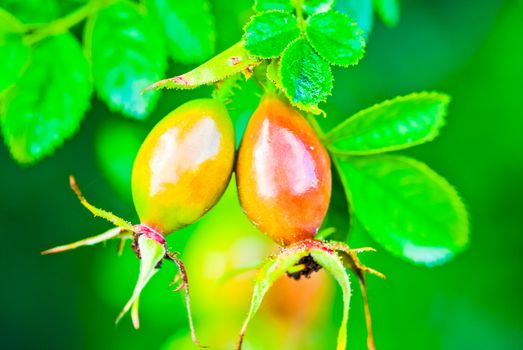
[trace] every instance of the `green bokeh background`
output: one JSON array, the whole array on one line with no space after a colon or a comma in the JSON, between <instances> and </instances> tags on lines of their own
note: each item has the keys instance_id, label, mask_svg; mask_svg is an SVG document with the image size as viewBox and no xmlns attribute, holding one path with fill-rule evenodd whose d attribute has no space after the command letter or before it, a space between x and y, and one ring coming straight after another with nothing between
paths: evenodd
<instances>
[{"instance_id":1,"label":"green bokeh background","mask_svg":"<svg viewBox=\"0 0 523 350\"><path fill-rule=\"evenodd\" d=\"M523 204L523 1L473 0L416 1L404 0L400 25L392 30L376 20L364 60L355 68L335 70L335 89L326 109L329 117L321 122L326 129L358 110L393 96L421 90L441 90L452 96L447 125L436 141L405 152L429 164L458 188L470 211L472 231L470 248L447 265L430 269L409 264L383 251L362 257L365 263L387 274L387 281L369 278L369 293L378 349L523 349ZM209 93L208 88L194 91L165 92L155 113L142 125L113 114L96 98L78 134L52 157L30 168L20 167L11 159L5 146L0 148L1 277L1 348L11 349L191 349L181 295L170 293L166 287L176 269L166 265L146 290L141 301L142 329L134 331L127 317L116 327L113 321L131 292L139 264L129 249L119 258L113 243L54 256L39 256L40 250L107 230L108 224L91 216L80 204L68 188L67 175L74 174L87 197L94 203L137 223L125 178L112 175L126 169L130 161L111 164L112 169L98 156L112 139L104 128L127 130L125 144L136 148L140 139L162 116L186 100ZM255 232L240 212L232 189L220 204L197 224L169 238L170 246L181 251L190 273L217 266L209 257L250 260L251 264L273 248L265 237ZM277 310L263 310L247 335L247 349L334 349L342 297L331 280L325 280L323 297L302 301L303 310L316 309L315 320L306 326L295 325L300 331L293 346L283 341L291 335L277 318ZM248 309L238 287L217 295L206 288L204 273L193 273L195 317L204 342L211 346L221 338L233 343ZM217 17L219 51L231 45L240 38L242 25L249 16L250 0L215 0L212 7ZM360 292L354 289L349 326L349 349L365 349L365 331ZM351 246L377 246L369 236L351 236ZM243 279L244 293L250 293L252 276ZM180 73L192 67L175 65L170 73ZM116 145L106 151L119 154Z\"/></svg>"}]
</instances>

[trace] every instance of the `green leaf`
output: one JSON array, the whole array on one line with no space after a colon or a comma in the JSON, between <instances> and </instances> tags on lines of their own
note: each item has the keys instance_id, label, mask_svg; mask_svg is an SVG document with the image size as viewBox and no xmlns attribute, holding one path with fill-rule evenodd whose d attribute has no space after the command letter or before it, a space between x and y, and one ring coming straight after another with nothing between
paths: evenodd
<instances>
[{"instance_id":1,"label":"green leaf","mask_svg":"<svg viewBox=\"0 0 523 350\"><path fill-rule=\"evenodd\" d=\"M329 64L318 55L312 48L306 39L300 38L287 47L282 56L280 76L284 91L291 103L299 108L312 113L317 114L321 112L317 106L320 102L325 101L327 97L331 92L333 85L333 76Z\"/></svg>"},{"instance_id":2,"label":"green leaf","mask_svg":"<svg viewBox=\"0 0 523 350\"><path fill-rule=\"evenodd\" d=\"M337 158L344 184L349 187L355 215L375 240L392 253L415 263L430 266L446 262L466 247L469 239L469 230L468 217L465 207L455 189L444 179L422 163L407 157L384 155L368 157L359 157L347 159Z\"/></svg>"},{"instance_id":3,"label":"green leaf","mask_svg":"<svg viewBox=\"0 0 523 350\"><path fill-rule=\"evenodd\" d=\"M410 147L433 140L438 134L440 129L445 123L445 118L450 98L444 94L433 92L421 92L395 98L370 107L357 113L330 131L325 137L326 143L331 152L350 155L366 155L402 149Z\"/></svg>"},{"instance_id":4,"label":"green leaf","mask_svg":"<svg viewBox=\"0 0 523 350\"><path fill-rule=\"evenodd\" d=\"M268 11L252 17L250 22L246 25L244 37L245 45L246 49L253 55L263 58L271 58L280 56L286 47L300 35L300 31L297 20L295 16L281 11Z\"/></svg>"},{"instance_id":5,"label":"green leaf","mask_svg":"<svg viewBox=\"0 0 523 350\"><path fill-rule=\"evenodd\" d=\"M57 18L60 14L60 6L56 0L2 0L0 7L11 13L13 15L24 24L40 24L45 23Z\"/></svg>"},{"instance_id":6,"label":"green leaf","mask_svg":"<svg viewBox=\"0 0 523 350\"><path fill-rule=\"evenodd\" d=\"M255 3L254 8L256 12L262 12L270 10L279 10L289 12L293 12L294 8L291 3L291 0L255 0Z\"/></svg>"},{"instance_id":7,"label":"green leaf","mask_svg":"<svg viewBox=\"0 0 523 350\"><path fill-rule=\"evenodd\" d=\"M333 252L328 252L321 249L313 249L311 253L312 258L320 265L328 271L336 279L342 290L344 307L343 310L342 322L338 333L337 350L345 350L347 341L347 327L351 293L351 288L348 274L339 258L337 254Z\"/></svg>"},{"instance_id":8,"label":"green leaf","mask_svg":"<svg viewBox=\"0 0 523 350\"><path fill-rule=\"evenodd\" d=\"M266 259L263 264L258 273L255 284L248 315L242 327L237 349L240 350L244 335L250 322L258 310L265 295L274 282L285 274L287 270L297 264L300 259L309 254L308 249L288 249L285 250L277 256Z\"/></svg>"},{"instance_id":9,"label":"green leaf","mask_svg":"<svg viewBox=\"0 0 523 350\"><path fill-rule=\"evenodd\" d=\"M171 0L147 0L146 3L148 8L157 19L161 26L165 35L168 50L173 60L186 64L190 64L199 63L211 57L215 53L216 31L214 18L211 9L209 0L193 0L189 1Z\"/></svg>"},{"instance_id":10,"label":"green leaf","mask_svg":"<svg viewBox=\"0 0 523 350\"><path fill-rule=\"evenodd\" d=\"M166 254L166 250L164 245L142 234L138 237L137 244L140 254L140 270L138 279L135 288L131 297L117 318L116 323L118 323L123 316L133 307L133 323L135 328L139 328L138 314L137 311L139 297L143 289L155 273L158 272L158 266Z\"/></svg>"},{"instance_id":11,"label":"green leaf","mask_svg":"<svg viewBox=\"0 0 523 350\"><path fill-rule=\"evenodd\" d=\"M357 23L358 27L362 29L364 38L367 39L369 35L372 30L373 24L373 13L372 0L337 0L335 4L335 10L345 14L351 18Z\"/></svg>"},{"instance_id":12,"label":"green leaf","mask_svg":"<svg viewBox=\"0 0 523 350\"><path fill-rule=\"evenodd\" d=\"M363 31L350 18L345 15L335 11L320 13L312 16L308 19L306 31L308 39L315 50L326 60L332 64L344 66L354 65L363 57L365 44L363 37Z\"/></svg>"},{"instance_id":13,"label":"green leaf","mask_svg":"<svg viewBox=\"0 0 523 350\"><path fill-rule=\"evenodd\" d=\"M373 0L373 4L376 11L380 17L384 24L390 27L394 27L399 23L400 11L400 5L399 0Z\"/></svg>"},{"instance_id":14,"label":"green leaf","mask_svg":"<svg viewBox=\"0 0 523 350\"><path fill-rule=\"evenodd\" d=\"M260 60L250 55L244 47L241 41L200 66L189 72L179 76L161 80L146 88L146 90L155 89L193 89L200 86L214 83L225 79L237 73L243 72L247 75L251 74L254 67L260 63Z\"/></svg>"},{"instance_id":15,"label":"green leaf","mask_svg":"<svg viewBox=\"0 0 523 350\"><path fill-rule=\"evenodd\" d=\"M141 94L141 90L162 77L166 68L166 56L163 42L153 20L144 14L139 7L131 3L121 2L102 9L94 19L94 21L86 26L85 36L86 46L92 57L92 65L95 87L99 95L109 106L112 110L120 112L127 116L139 119L143 119L147 117L154 107L159 97L159 93L154 91L146 94Z\"/></svg>"},{"instance_id":16,"label":"green leaf","mask_svg":"<svg viewBox=\"0 0 523 350\"><path fill-rule=\"evenodd\" d=\"M31 62L13 87L4 97L1 122L4 139L12 155L19 163L28 164L35 162L50 154L78 129L80 123L88 107L92 89L88 65L78 41L69 33L49 38L36 45L33 49Z\"/></svg>"},{"instance_id":17,"label":"green leaf","mask_svg":"<svg viewBox=\"0 0 523 350\"><path fill-rule=\"evenodd\" d=\"M0 28L0 62L3 62L0 66L0 91L15 83L20 76L23 70L27 65L30 51L28 46L23 41L22 35L17 33L2 33Z\"/></svg>"},{"instance_id":18,"label":"green leaf","mask_svg":"<svg viewBox=\"0 0 523 350\"><path fill-rule=\"evenodd\" d=\"M331 10L335 2L335 0L303 0L303 9L307 14L312 15L317 13L324 12Z\"/></svg>"}]
</instances>

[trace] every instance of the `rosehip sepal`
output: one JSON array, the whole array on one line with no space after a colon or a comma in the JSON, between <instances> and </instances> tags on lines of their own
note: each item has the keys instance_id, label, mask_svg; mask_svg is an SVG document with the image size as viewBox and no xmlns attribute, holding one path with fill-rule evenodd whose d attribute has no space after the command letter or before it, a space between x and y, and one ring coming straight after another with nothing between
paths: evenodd
<instances>
[{"instance_id":1,"label":"rosehip sepal","mask_svg":"<svg viewBox=\"0 0 523 350\"><path fill-rule=\"evenodd\" d=\"M369 272L383 278L386 277L377 271L363 265L360 261L357 254L366 251L374 251L373 248L350 249L347 244L340 242L330 242L318 240L305 240L281 248L278 254L269 257L265 260L260 268L255 284L249 312L247 317L242 327L237 345L237 350L241 349L245 333L250 322L258 310L265 295L275 281L286 274L290 278L308 278L313 271L307 271L311 266L323 268L333 276L341 287L343 294L344 307L342 322L338 333L337 350L346 350L346 336L351 288L347 269L351 270L358 278L363 295L368 333L368 349L375 349L367 297L365 275Z\"/></svg>"}]
</instances>

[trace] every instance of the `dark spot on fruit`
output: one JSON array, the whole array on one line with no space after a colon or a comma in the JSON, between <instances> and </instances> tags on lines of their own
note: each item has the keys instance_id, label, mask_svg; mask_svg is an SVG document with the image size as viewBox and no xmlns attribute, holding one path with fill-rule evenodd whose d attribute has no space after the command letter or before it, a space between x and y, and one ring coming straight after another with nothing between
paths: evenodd
<instances>
[{"instance_id":1,"label":"dark spot on fruit","mask_svg":"<svg viewBox=\"0 0 523 350\"><path fill-rule=\"evenodd\" d=\"M302 276L306 278L310 278L311 274L320 270L321 270L322 267L313 259L311 255L307 255L299 260L296 266L303 265L304 267L303 269L297 272L293 273L288 273L287 271L287 276L296 280L299 280Z\"/></svg>"}]
</instances>

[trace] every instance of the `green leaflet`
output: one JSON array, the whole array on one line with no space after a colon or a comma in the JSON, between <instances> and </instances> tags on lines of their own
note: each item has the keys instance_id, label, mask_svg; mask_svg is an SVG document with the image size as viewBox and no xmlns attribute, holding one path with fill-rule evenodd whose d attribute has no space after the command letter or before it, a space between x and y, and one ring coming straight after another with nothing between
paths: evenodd
<instances>
[{"instance_id":1,"label":"green leaflet","mask_svg":"<svg viewBox=\"0 0 523 350\"><path fill-rule=\"evenodd\" d=\"M272 58L280 56L286 47L300 35L300 31L297 20L295 16L281 11L267 11L252 17L250 21L245 28L244 40L246 49L253 55L263 58Z\"/></svg>"},{"instance_id":2,"label":"green leaflet","mask_svg":"<svg viewBox=\"0 0 523 350\"><path fill-rule=\"evenodd\" d=\"M274 257L271 257L265 260L260 270L256 279L255 285L248 315L242 327L238 344L237 349L241 349L243 337L247 329L248 325L258 310L265 295L274 282L285 274L287 270L295 265L300 259L308 254L308 250L302 249L300 250L288 250Z\"/></svg>"},{"instance_id":3,"label":"green leaflet","mask_svg":"<svg viewBox=\"0 0 523 350\"><path fill-rule=\"evenodd\" d=\"M312 15L316 13L325 12L331 10L335 2L335 0L302 0L303 4L303 8L304 12L310 15Z\"/></svg>"},{"instance_id":4,"label":"green leaflet","mask_svg":"<svg viewBox=\"0 0 523 350\"><path fill-rule=\"evenodd\" d=\"M285 93L292 104L303 110L316 114L321 113L318 104L326 99L331 92L333 85L333 78L330 66L312 48L306 39L300 38L287 47L282 56L280 72L281 80Z\"/></svg>"},{"instance_id":5,"label":"green leaflet","mask_svg":"<svg viewBox=\"0 0 523 350\"><path fill-rule=\"evenodd\" d=\"M34 47L31 61L27 68L14 86L4 97L1 122L4 139L12 155L19 163L28 164L35 162L50 154L78 129L81 120L88 107L92 89L88 65L79 44L73 36L67 33L49 38L41 42Z\"/></svg>"},{"instance_id":6,"label":"green leaflet","mask_svg":"<svg viewBox=\"0 0 523 350\"><path fill-rule=\"evenodd\" d=\"M247 75L251 74L253 68L260 63L260 60L251 56L245 49L241 41L200 66L185 74L166 79L161 80L147 87L146 90L155 89L193 89L199 86L210 84L223 80L235 74L242 72Z\"/></svg>"},{"instance_id":7,"label":"green leaflet","mask_svg":"<svg viewBox=\"0 0 523 350\"><path fill-rule=\"evenodd\" d=\"M113 110L118 111L127 116L139 119L143 119L147 117L154 107L159 97L159 92L152 91L145 94L140 94L143 89L163 76L167 63L164 44L154 21L149 17L143 14L139 7L131 3L121 2L102 9L97 15L92 22L87 25L85 31L85 40L88 51L92 58L92 65L95 87L99 95L109 106Z\"/></svg>"},{"instance_id":8,"label":"green leaflet","mask_svg":"<svg viewBox=\"0 0 523 350\"><path fill-rule=\"evenodd\" d=\"M445 123L444 119L450 99L447 95L434 92L421 92L395 98L370 107L357 113L330 131L325 137L326 143L331 152L350 155L366 155L402 149L410 147L433 140L438 134L440 129Z\"/></svg>"},{"instance_id":9,"label":"green leaflet","mask_svg":"<svg viewBox=\"0 0 523 350\"><path fill-rule=\"evenodd\" d=\"M340 12L345 14L356 21L358 27L362 29L364 33L363 35L366 40L372 30L373 24L373 13L372 0L337 0L334 9Z\"/></svg>"},{"instance_id":10,"label":"green leaflet","mask_svg":"<svg viewBox=\"0 0 523 350\"><path fill-rule=\"evenodd\" d=\"M28 62L30 50L28 46L23 41L22 35L17 33L6 33L2 32L2 28L0 28L0 62L3 62L0 66L0 91L16 82Z\"/></svg>"},{"instance_id":11,"label":"green leaflet","mask_svg":"<svg viewBox=\"0 0 523 350\"><path fill-rule=\"evenodd\" d=\"M326 60L332 64L343 66L355 65L363 56L365 44L362 30L347 16L336 11L331 11L320 13L312 16L308 19L306 31L308 39L315 50Z\"/></svg>"},{"instance_id":12,"label":"green leaflet","mask_svg":"<svg viewBox=\"0 0 523 350\"><path fill-rule=\"evenodd\" d=\"M319 249L315 249L311 251L311 255L315 261L329 272L336 279L342 290L344 307L343 308L343 313L342 322L338 333L337 350L345 350L347 341L347 327L351 294L351 288L348 274L336 253L327 252Z\"/></svg>"},{"instance_id":13,"label":"green leaflet","mask_svg":"<svg viewBox=\"0 0 523 350\"><path fill-rule=\"evenodd\" d=\"M279 10L289 12L293 12L294 9L291 3L291 0L255 0L255 3L254 8L256 12L261 12L271 10Z\"/></svg>"},{"instance_id":14,"label":"green leaflet","mask_svg":"<svg viewBox=\"0 0 523 350\"><path fill-rule=\"evenodd\" d=\"M380 17L384 24L390 27L394 27L398 24L400 15L400 5L399 0L373 0L373 4L376 11Z\"/></svg>"},{"instance_id":15,"label":"green leaflet","mask_svg":"<svg viewBox=\"0 0 523 350\"><path fill-rule=\"evenodd\" d=\"M359 157L347 159L337 158L344 185L349 187L355 215L375 240L392 253L415 263L429 266L444 263L467 246L469 238L469 228L467 212L458 194L448 182L422 163L407 157L388 155L367 157Z\"/></svg>"},{"instance_id":16,"label":"green leaflet","mask_svg":"<svg viewBox=\"0 0 523 350\"><path fill-rule=\"evenodd\" d=\"M57 18L60 14L60 6L56 0L2 0L0 7L11 13L13 15L24 24L40 24L45 23Z\"/></svg>"},{"instance_id":17,"label":"green leaflet","mask_svg":"<svg viewBox=\"0 0 523 350\"><path fill-rule=\"evenodd\" d=\"M148 8L157 19L161 26L165 35L168 50L173 60L187 64L199 63L211 57L215 53L216 31L214 18L210 8L210 2L207 0L193 0L189 1L173 0L147 0L146 3Z\"/></svg>"}]
</instances>

